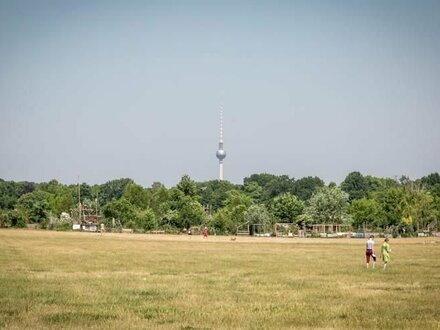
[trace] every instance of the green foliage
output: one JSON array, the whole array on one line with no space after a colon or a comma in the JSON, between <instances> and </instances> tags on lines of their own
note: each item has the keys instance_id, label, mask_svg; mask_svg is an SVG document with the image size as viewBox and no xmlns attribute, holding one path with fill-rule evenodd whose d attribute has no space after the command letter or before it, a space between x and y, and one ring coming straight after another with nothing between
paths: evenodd
<instances>
[{"instance_id":1,"label":"green foliage","mask_svg":"<svg viewBox=\"0 0 440 330\"><path fill-rule=\"evenodd\" d=\"M225 201L227 197L227 192L236 189L235 185L227 181L223 180L224 181L216 180L213 180L196 184L200 193L202 205L207 205L211 206L211 207L214 212L223 206Z\"/></svg>"},{"instance_id":2,"label":"green foliage","mask_svg":"<svg viewBox=\"0 0 440 330\"><path fill-rule=\"evenodd\" d=\"M152 187L148 189L150 198L150 207L159 219L164 213L168 209L168 205L167 203L169 199L169 195L168 191L163 184L159 183L160 182L157 182L153 183Z\"/></svg>"},{"instance_id":3,"label":"green foliage","mask_svg":"<svg viewBox=\"0 0 440 330\"><path fill-rule=\"evenodd\" d=\"M204 222L205 214L204 210L201 204L196 200L195 200L189 196L184 196L179 202L177 210L178 211L177 222L176 224L178 228L188 228L196 225L200 225Z\"/></svg>"},{"instance_id":4,"label":"green foliage","mask_svg":"<svg viewBox=\"0 0 440 330\"><path fill-rule=\"evenodd\" d=\"M411 220L410 224L413 224L417 230L426 229L430 223L437 220L438 214L435 205L435 197L430 193L422 190L410 192L407 196L409 208L409 216Z\"/></svg>"},{"instance_id":5,"label":"green foliage","mask_svg":"<svg viewBox=\"0 0 440 330\"><path fill-rule=\"evenodd\" d=\"M16 184L13 182L8 181L0 180L0 209L13 209L18 199L18 193L16 189Z\"/></svg>"},{"instance_id":6,"label":"green foliage","mask_svg":"<svg viewBox=\"0 0 440 330\"><path fill-rule=\"evenodd\" d=\"M245 221L250 225L256 225L254 224L262 225L267 230L269 229L271 232L275 222L275 218L270 214L265 205L261 204L256 205L251 205L248 209L245 214ZM251 227L251 234L253 234L253 227Z\"/></svg>"},{"instance_id":7,"label":"green foliage","mask_svg":"<svg viewBox=\"0 0 440 330\"><path fill-rule=\"evenodd\" d=\"M120 220L121 223L124 227L130 221L134 221L136 209L128 200L124 199L120 199L112 201L105 206L103 210L103 213L105 217L110 219L113 218Z\"/></svg>"},{"instance_id":8,"label":"green foliage","mask_svg":"<svg viewBox=\"0 0 440 330\"><path fill-rule=\"evenodd\" d=\"M99 197L99 204L104 205L111 201L120 199L122 196L127 186L134 183L132 179L127 178L118 179L109 181L98 187ZM81 194L83 194L83 187L81 187Z\"/></svg>"},{"instance_id":9,"label":"green foliage","mask_svg":"<svg viewBox=\"0 0 440 330\"><path fill-rule=\"evenodd\" d=\"M178 189L186 196L196 199L198 198L197 189L197 187L195 183L188 175L184 175L179 182L176 187Z\"/></svg>"},{"instance_id":10,"label":"green foliage","mask_svg":"<svg viewBox=\"0 0 440 330\"><path fill-rule=\"evenodd\" d=\"M324 181L322 180L318 177L314 177L308 176L295 181L294 185L293 194L297 196L300 200L305 201L309 199L313 194L316 190L324 186Z\"/></svg>"},{"instance_id":11,"label":"green foliage","mask_svg":"<svg viewBox=\"0 0 440 330\"><path fill-rule=\"evenodd\" d=\"M75 200L70 191L66 189L60 189L59 193L55 195L52 195L49 201L51 208L56 216L61 216L59 215L63 212L69 213L75 206Z\"/></svg>"},{"instance_id":12,"label":"green foliage","mask_svg":"<svg viewBox=\"0 0 440 330\"><path fill-rule=\"evenodd\" d=\"M123 193L123 198L127 200L133 205L141 209L145 209L149 207L151 197L150 196L151 193L147 190L142 187L141 186L134 183L129 183L126 187Z\"/></svg>"},{"instance_id":13,"label":"green foliage","mask_svg":"<svg viewBox=\"0 0 440 330\"><path fill-rule=\"evenodd\" d=\"M378 203L381 211L380 214L380 221L378 224L380 227L385 228L392 226L398 226L401 222L405 216L409 216L408 208L408 204L405 195L405 191L403 187L394 187L381 191L377 192L374 196Z\"/></svg>"},{"instance_id":14,"label":"green foliage","mask_svg":"<svg viewBox=\"0 0 440 330\"><path fill-rule=\"evenodd\" d=\"M249 177L245 177L244 180L244 185L251 184L249 183L254 182L256 183L261 187L265 188L270 182L276 179L276 176L272 174L264 173L260 173L262 174L253 174Z\"/></svg>"},{"instance_id":15,"label":"green foliage","mask_svg":"<svg viewBox=\"0 0 440 330\"><path fill-rule=\"evenodd\" d=\"M34 190L34 183L30 182L21 182L5 181L0 178L0 209L14 209L19 197Z\"/></svg>"},{"instance_id":16,"label":"green foliage","mask_svg":"<svg viewBox=\"0 0 440 330\"><path fill-rule=\"evenodd\" d=\"M246 223L245 216L247 209L252 205L252 201L250 197L241 192L237 190L233 190L228 193L228 197L225 202L225 208L226 214L228 218L228 223L232 224L232 228L228 228L232 231L231 232L242 226Z\"/></svg>"},{"instance_id":17,"label":"green foliage","mask_svg":"<svg viewBox=\"0 0 440 330\"><path fill-rule=\"evenodd\" d=\"M305 213L307 221L313 223L334 223L338 224L345 223L349 223L350 219L347 214L348 202L348 194L344 192L338 187L323 187L316 192L315 192L309 201L309 206L305 208Z\"/></svg>"},{"instance_id":18,"label":"green foliage","mask_svg":"<svg viewBox=\"0 0 440 330\"><path fill-rule=\"evenodd\" d=\"M258 183L254 181L249 181L251 182L246 182L243 186L243 192L247 195L252 198L253 202L257 203L261 200L262 192L263 194L263 189Z\"/></svg>"},{"instance_id":19,"label":"green foliage","mask_svg":"<svg viewBox=\"0 0 440 330\"><path fill-rule=\"evenodd\" d=\"M272 217L264 204L254 204L249 207L245 214L245 222L249 223L250 224L261 224L268 225L272 223Z\"/></svg>"},{"instance_id":20,"label":"green foliage","mask_svg":"<svg viewBox=\"0 0 440 330\"><path fill-rule=\"evenodd\" d=\"M379 226L381 223L380 217L381 215L381 210L379 205L377 201L373 199L361 198L363 199L357 199L353 201L349 208L349 212L353 220L353 225L354 229L361 228L366 224L369 228Z\"/></svg>"},{"instance_id":21,"label":"green foliage","mask_svg":"<svg viewBox=\"0 0 440 330\"><path fill-rule=\"evenodd\" d=\"M53 229L57 231L68 231L72 230L72 224L70 222L62 221L64 222L59 222L55 224Z\"/></svg>"},{"instance_id":22,"label":"green foliage","mask_svg":"<svg viewBox=\"0 0 440 330\"><path fill-rule=\"evenodd\" d=\"M244 178L244 186L248 186L252 183L257 183L262 189L261 195L259 201L263 203L269 204L271 199L283 193L289 192L293 192L294 188L294 179L286 175L277 176L271 174L264 173L260 174L253 174L248 178Z\"/></svg>"},{"instance_id":23,"label":"green foliage","mask_svg":"<svg viewBox=\"0 0 440 330\"><path fill-rule=\"evenodd\" d=\"M176 186L168 189L163 184L156 182L149 188L145 189L130 179L111 180L101 185L88 186L85 182L81 184L81 202L95 210L98 196L100 208L108 222L113 218L120 220L123 226L129 226L136 230L165 229L172 231L179 231L184 227L205 225L209 224L218 233L234 233L239 228L253 222L252 217L264 217L268 207L272 215L270 220L295 221L348 223L352 220L355 227L362 226L365 222L370 227L392 231L399 234L434 228L440 217L440 174L433 173L414 181L404 175L398 180L368 176L364 176L358 172L351 172L340 185L341 189L334 183L324 186L324 182L318 177L305 177L296 181L285 174L280 176L265 173L252 175L244 179L244 185L235 185L227 181L214 180L196 183L187 175L183 176ZM0 178L0 226L24 226L28 223L35 223L42 227L49 223L58 223L47 220L59 217L63 211L74 217L77 211L78 185L63 185L55 180L39 183L5 181ZM347 214L347 197L352 202Z\"/></svg>"},{"instance_id":24,"label":"green foliage","mask_svg":"<svg viewBox=\"0 0 440 330\"><path fill-rule=\"evenodd\" d=\"M217 211L212 218L210 222L210 225L215 228L215 231L220 234L225 234L236 233L237 228L233 220L230 215L229 211L224 208L222 208Z\"/></svg>"},{"instance_id":25,"label":"green foliage","mask_svg":"<svg viewBox=\"0 0 440 330\"><path fill-rule=\"evenodd\" d=\"M427 176L421 178L421 182L426 189L427 189L433 194L439 197L440 197L440 174L436 172L432 173Z\"/></svg>"},{"instance_id":26,"label":"green foliage","mask_svg":"<svg viewBox=\"0 0 440 330\"><path fill-rule=\"evenodd\" d=\"M271 204L271 211L274 215L276 217L280 220L284 222L295 222L299 215L303 212L304 206L303 202L293 195L289 193L284 193L274 198Z\"/></svg>"},{"instance_id":27,"label":"green foliage","mask_svg":"<svg viewBox=\"0 0 440 330\"><path fill-rule=\"evenodd\" d=\"M170 188L168 206L169 210L177 211L170 217L166 219L174 226L178 228L189 228L190 226L199 225L203 223L205 219L205 213L204 209L198 200L199 196L196 194L197 190L196 184L186 175L184 175L176 187L171 189Z\"/></svg>"},{"instance_id":28,"label":"green foliage","mask_svg":"<svg viewBox=\"0 0 440 330\"><path fill-rule=\"evenodd\" d=\"M136 229L141 229L145 231L156 229L158 224L154 213L151 209L147 209L136 212L135 219Z\"/></svg>"},{"instance_id":29,"label":"green foliage","mask_svg":"<svg viewBox=\"0 0 440 330\"><path fill-rule=\"evenodd\" d=\"M20 197L17 203L17 208L29 223L44 223L48 218L50 211L50 206L48 202L51 196L49 193L42 191L37 190L30 193L25 194Z\"/></svg>"},{"instance_id":30,"label":"green foliage","mask_svg":"<svg viewBox=\"0 0 440 330\"><path fill-rule=\"evenodd\" d=\"M341 189L349 194L349 199L350 201L367 197L369 190L368 184L360 172L352 172L347 175L344 181L340 184Z\"/></svg>"},{"instance_id":31,"label":"green foliage","mask_svg":"<svg viewBox=\"0 0 440 330\"><path fill-rule=\"evenodd\" d=\"M24 214L23 213L16 210L9 210L7 213L8 221L9 221L11 226L14 227L18 228L22 228L26 227L26 219Z\"/></svg>"}]
</instances>

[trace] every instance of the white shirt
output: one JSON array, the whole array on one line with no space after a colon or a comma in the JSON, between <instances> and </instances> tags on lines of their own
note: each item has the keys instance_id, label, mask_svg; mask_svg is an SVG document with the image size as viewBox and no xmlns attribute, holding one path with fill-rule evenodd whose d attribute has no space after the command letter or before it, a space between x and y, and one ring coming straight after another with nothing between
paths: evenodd
<instances>
[{"instance_id":1,"label":"white shirt","mask_svg":"<svg viewBox=\"0 0 440 330\"><path fill-rule=\"evenodd\" d=\"M366 249L369 250L373 250L374 244L374 242L372 238L371 238L367 240L366 245Z\"/></svg>"}]
</instances>

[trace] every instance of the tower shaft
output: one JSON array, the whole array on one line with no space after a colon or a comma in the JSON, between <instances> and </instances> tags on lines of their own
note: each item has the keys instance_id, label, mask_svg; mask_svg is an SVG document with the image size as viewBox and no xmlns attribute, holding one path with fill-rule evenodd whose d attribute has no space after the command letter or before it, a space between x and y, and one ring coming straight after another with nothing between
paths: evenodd
<instances>
[{"instance_id":1,"label":"tower shaft","mask_svg":"<svg viewBox=\"0 0 440 330\"><path fill-rule=\"evenodd\" d=\"M219 145L218 149L216 153L216 157L218 158L219 162L219 180L222 181L224 177L223 166L223 161L226 156L226 153L223 148L223 110L221 106L220 111L220 130Z\"/></svg>"}]
</instances>

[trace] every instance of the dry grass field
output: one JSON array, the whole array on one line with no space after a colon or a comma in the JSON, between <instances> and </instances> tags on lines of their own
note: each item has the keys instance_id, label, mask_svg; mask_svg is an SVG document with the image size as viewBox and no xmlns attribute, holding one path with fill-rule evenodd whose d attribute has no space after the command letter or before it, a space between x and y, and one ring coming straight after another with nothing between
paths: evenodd
<instances>
[{"instance_id":1,"label":"dry grass field","mask_svg":"<svg viewBox=\"0 0 440 330\"><path fill-rule=\"evenodd\" d=\"M380 260L376 269L366 269L363 263L364 239L292 239L239 237L234 241L227 237L174 236L123 234L103 234L16 230L0 230L0 328L15 329L82 328L143 329L271 329L294 328L393 328L440 329L440 242L438 238L402 239L391 240L392 259L388 269L383 273ZM377 250L382 240L376 239Z\"/></svg>"}]
</instances>

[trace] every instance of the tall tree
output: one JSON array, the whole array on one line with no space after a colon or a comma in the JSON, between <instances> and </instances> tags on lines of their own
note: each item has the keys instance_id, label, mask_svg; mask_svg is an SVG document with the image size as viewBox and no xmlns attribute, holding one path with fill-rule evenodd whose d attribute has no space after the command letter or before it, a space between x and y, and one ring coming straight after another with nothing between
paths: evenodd
<instances>
[{"instance_id":1,"label":"tall tree","mask_svg":"<svg viewBox=\"0 0 440 330\"><path fill-rule=\"evenodd\" d=\"M151 198L150 201L150 206L155 214L157 219L161 219L162 216L166 213L169 208L168 206L169 196L169 192L163 184L159 182L154 182L150 188L148 188L149 193Z\"/></svg>"},{"instance_id":2,"label":"tall tree","mask_svg":"<svg viewBox=\"0 0 440 330\"><path fill-rule=\"evenodd\" d=\"M421 178L421 183L430 191L435 195L440 198L440 174L436 172L435 172Z\"/></svg>"},{"instance_id":3,"label":"tall tree","mask_svg":"<svg viewBox=\"0 0 440 330\"><path fill-rule=\"evenodd\" d=\"M17 209L25 218L30 223L37 223L44 224L48 217L51 211L50 206L48 201L51 196L52 195L48 193L43 191L33 191L33 192L22 195L19 199L17 203Z\"/></svg>"},{"instance_id":4,"label":"tall tree","mask_svg":"<svg viewBox=\"0 0 440 330\"><path fill-rule=\"evenodd\" d=\"M380 191L374 194L374 197L377 201L380 207L381 213L380 219L383 222L379 225L383 228L400 225L405 216L409 216L408 202L406 198L406 194L404 188L399 186Z\"/></svg>"},{"instance_id":5,"label":"tall tree","mask_svg":"<svg viewBox=\"0 0 440 330\"><path fill-rule=\"evenodd\" d=\"M349 212L353 220L353 228L363 228L366 224L369 228L380 226L382 222L381 217L381 210L379 205L377 201L373 199L362 198L353 200L349 208Z\"/></svg>"},{"instance_id":6,"label":"tall tree","mask_svg":"<svg viewBox=\"0 0 440 330\"><path fill-rule=\"evenodd\" d=\"M133 184L135 182L131 179L127 178L118 179L109 181L103 184L99 188L99 204L104 205L111 201L116 200L121 198L125 189L129 184ZM81 195L83 195L83 187L81 184ZM92 199L92 195L87 198Z\"/></svg>"},{"instance_id":7,"label":"tall tree","mask_svg":"<svg viewBox=\"0 0 440 330\"><path fill-rule=\"evenodd\" d=\"M198 198L198 194L197 187L196 183L187 175L183 175L179 183L177 184L176 188L183 192L184 195L193 198Z\"/></svg>"},{"instance_id":8,"label":"tall tree","mask_svg":"<svg viewBox=\"0 0 440 330\"><path fill-rule=\"evenodd\" d=\"M235 185L225 180L219 181L221 180L210 180L212 181L202 182L197 184L198 189L200 193L202 205L210 206L213 212L222 207L227 197L227 192L236 189Z\"/></svg>"},{"instance_id":9,"label":"tall tree","mask_svg":"<svg viewBox=\"0 0 440 330\"><path fill-rule=\"evenodd\" d=\"M296 222L297 218L302 212L304 208L303 202L293 195L289 193L284 193L274 198L271 204L271 211L279 220L287 222Z\"/></svg>"},{"instance_id":10,"label":"tall tree","mask_svg":"<svg viewBox=\"0 0 440 330\"><path fill-rule=\"evenodd\" d=\"M256 182L254 181L250 181L252 182L245 183L242 187L243 192L250 197L251 197L254 202L257 203L262 200L261 197L263 192L263 188Z\"/></svg>"},{"instance_id":11,"label":"tall tree","mask_svg":"<svg viewBox=\"0 0 440 330\"><path fill-rule=\"evenodd\" d=\"M350 219L347 214L348 202L348 194L337 187L323 187L316 192L315 192L309 201L309 206L305 210L306 218L308 222L317 223L333 223L338 224L345 223L349 223Z\"/></svg>"},{"instance_id":12,"label":"tall tree","mask_svg":"<svg viewBox=\"0 0 440 330\"><path fill-rule=\"evenodd\" d=\"M265 205L261 204L255 204L251 205L245 213L245 217L244 219L250 226L252 235L254 231L254 225L262 226L267 230L272 231L274 223L275 222L273 216L272 217Z\"/></svg>"},{"instance_id":13,"label":"tall tree","mask_svg":"<svg viewBox=\"0 0 440 330\"><path fill-rule=\"evenodd\" d=\"M321 178L314 176L316 177L307 176L309 177L304 177L294 182L293 194L297 196L300 200L305 201L309 199L313 194L316 190L324 186L324 181L320 179Z\"/></svg>"},{"instance_id":14,"label":"tall tree","mask_svg":"<svg viewBox=\"0 0 440 330\"><path fill-rule=\"evenodd\" d=\"M367 197L369 190L368 184L367 183L363 176L360 172L352 172L347 175L344 181L340 184L341 189L349 194L349 199L350 201Z\"/></svg>"},{"instance_id":15,"label":"tall tree","mask_svg":"<svg viewBox=\"0 0 440 330\"><path fill-rule=\"evenodd\" d=\"M126 199L133 205L139 208L140 209L145 209L149 207L150 201L150 192L141 186L134 183L131 183L126 186L122 197Z\"/></svg>"},{"instance_id":16,"label":"tall tree","mask_svg":"<svg viewBox=\"0 0 440 330\"><path fill-rule=\"evenodd\" d=\"M122 198L122 199L113 200L104 206L103 211L104 216L109 219L114 218L121 222L122 226L126 226L130 223L134 223L135 219L136 212L136 208L127 200Z\"/></svg>"},{"instance_id":17,"label":"tall tree","mask_svg":"<svg viewBox=\"0 0 440 330\"><path fill-rule=\"evenodd\" d=\"M214 216L214 223L219 230L229 233L235 233L237 229L245 225L246 223L245 215L248 209L252 204L252 199L248 196L242 192L238 190L233 190L228 192L228 197L225 202L225 206L217 212Z\"/></svg>"}]
</instances>

